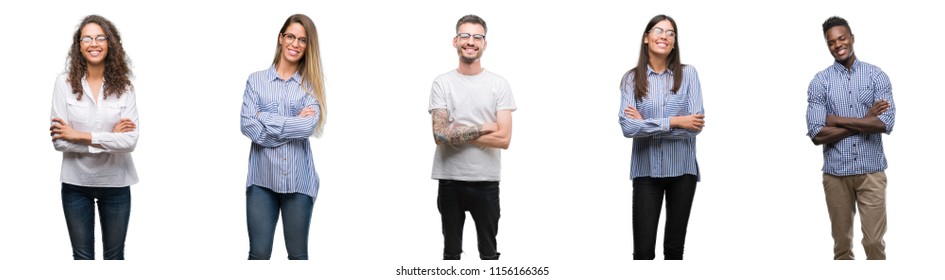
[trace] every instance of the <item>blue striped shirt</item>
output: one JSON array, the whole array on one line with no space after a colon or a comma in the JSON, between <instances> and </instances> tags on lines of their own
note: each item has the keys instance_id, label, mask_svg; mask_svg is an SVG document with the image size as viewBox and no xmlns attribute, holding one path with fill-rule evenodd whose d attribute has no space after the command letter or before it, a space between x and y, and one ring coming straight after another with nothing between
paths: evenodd
<instances>
[{"instance_id":1,"label":"blue striped shirt","mask_svg":"<svg viewBox=\"0 0 945 280\"><path fill-rule=\"evenodd\" d=\"M301 76L297 73L287 80L280 79L273 65L269 69L252 73L247 80L241 112L241 132L252 140L246 186L256 185L270 189L277 193L301 193L312 197L316 197L320 180L315 170L309 137L314 133L318 120L319 105L316 99L301 88ZM299 111L310 106L317 111L314 117L298 117Z\"/></svg>"},{"instance_id":2,"label":"blue striped shirt","mask_svg":"<svg viewBox=\"0 0 945 280\"><path fill-rule=\"evenodd\" d=\"M839 62L816 74L808 87L808 102L807 117L808 136L814 138L824 126L827 115L862 118L877 100L887 100L890 104L889 109L877 117L885 124L885 133L889 134L893 129L896 108L891 91L891 84L887 75L878 67L855 59L850 71ZM823 172L837 176L843 176L872 173L886 169L887 163L883 150L881 134L862 134L858 133L845 138L835 143L823 145L824 165Z\"/></svg>"},{"instance_id":3,"label":"blue striped shirt","mask_svg":"<svg viewBox=\"0 0 945 280\"><path fill-rule=\"evenodd\" d=\"M670 129L670 117L704 113L700 83L696 69L686 64L683 68L683 80L677 93L672 92L674 74L670 69L657 74L647 65L648 94L641 101L637 101L634 96L633 71L629 71L624 75L620 85L622 97L618 118L625 137L634 138L631 159L631 180L640 177L677 177L685 174L700 175L696 158L696 136L700 133L682 129ZM636 108L644 119L640 120L627 118L623 111L628 105Z\"/></svg>"}]
</instances>

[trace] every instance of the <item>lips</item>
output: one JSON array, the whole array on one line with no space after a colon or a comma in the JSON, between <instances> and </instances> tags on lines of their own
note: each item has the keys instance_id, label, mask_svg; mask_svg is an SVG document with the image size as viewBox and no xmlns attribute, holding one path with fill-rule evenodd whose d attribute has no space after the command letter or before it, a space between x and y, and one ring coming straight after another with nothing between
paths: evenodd
<instances>
[{"instance_id":1,"label":"lips","mask_svg":"<svg viewBox=\"0 0 945 280\"><path fill-rule=\"evenodd\" d=\"M288 54L292 56L296 56L300 54L300 52L296 50L289 49L288 52Z\"/></svg>"},{"instance_id":2,"label":"lips","mask_svg":"<svg viewBox=\"0 0 945 280\"><path fill-rule=\"evenodd\" d=\"M97 57L101 54L101 50L91 50L87 52L89 53L89 55L93 57Z\"/></svg>"},{"instance_id":3,"label":"lips","mask_svg":"<svg viewBox=\"0 0 945 280\"><path fill-rule=\"evenodd\" d=\"M848 52L849 51L845 48L842 48L836 51L836 53L837 56L843 56L847 54Z\"/></svg>"}]
</instances>

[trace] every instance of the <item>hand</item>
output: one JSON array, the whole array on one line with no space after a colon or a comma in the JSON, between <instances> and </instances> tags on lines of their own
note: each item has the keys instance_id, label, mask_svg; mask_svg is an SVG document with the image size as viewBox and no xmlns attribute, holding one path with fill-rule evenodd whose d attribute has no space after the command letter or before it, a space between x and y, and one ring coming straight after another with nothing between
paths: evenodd
<instances>
[{"instance_id":1,"label":"hand","mask_svg":"<svg viewBox=\"0 0 945 280\"><path fill-rule=\"evenodd\" d=\"M480 134L486 134L498 131L498 124L496 123L487 123L482 125L481 124Z\"/></svg>"},{"instance_id":2,"label":"hand","mask_svg":"<svg viewBox=\"0 0 945 280\"><path fill-rule=\"evenodd\" d=\"M133 131L136 129L136 125L130 119L126 118L122 118L118 124L116 124L112 132L116 133L120 133Z\"/></svg>"},{"instance_id":3,"label":"hand","mask_svg":"<svg viewBox=\"0 0 945 280\"><path fill-rule=\"evenodd\" d=\"M889 102L885 100L877 100L873 105L868 111L864 117L870 117L877 116L881 114L890 108L890 106L891 106Z\"/></svg>"},{"instance_id":4,"label":"hand","mask_svg":"<svg viewBox=\"0 0 945 280\"><path fill-rule=\"evenodd\" d=\"M642 114L636 109L633 107L628 105L628 107L624 109L624 112L627 118L639 120L642 120L643 118Z\"/></svg>"},{"instance_id":5,"label":"hand","mask_svg":"<svg viewBox=\"0 0 945 280\"><path fill-rule=\"evenodd\" d=\"M61 139L71 142L76 143L83 142L84 139L91 139L89 133L78 131L74 129L59 118L54 118L51 120L55 123L50 127L50 135L52 138L52 142Z\"/></svg>"},{"instance_id":6,"label":"hand","mask_svg":"<svg viewBox=\"0 0 945 280\"><path fill-rule=\"evenodd\" d=\"M308 106L303 109L300 112L298 116L299 117L310 117L315 116L316 112L312 107Z\"/></svg>"},{"instance_id":7,"label":"hand","mask_svg":"<svg viewBox=\"0 0 945 280\"><path fill-rule=\"evenodd\" d=\"M697 132L701 131L705 125L704 116L703 114L695 114L691 115L670 117L670 128L681 128L692 131Z\"/></svg>"}]
</instances>

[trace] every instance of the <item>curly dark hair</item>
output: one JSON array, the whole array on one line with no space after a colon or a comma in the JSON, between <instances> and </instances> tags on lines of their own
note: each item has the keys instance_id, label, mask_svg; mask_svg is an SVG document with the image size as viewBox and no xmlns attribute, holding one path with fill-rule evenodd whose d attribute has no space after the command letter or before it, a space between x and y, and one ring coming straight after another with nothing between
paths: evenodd
<instances>
[{"instance_id":1,"label":"curly dark hair","mask_svg":"<svg viewBox=\"0 0 945 280\"><path fill-rule=\"evenodd\" d=\"M99 15L90 15L85 17L79 25L73 36L73 42L68 57L69 62L67 67L68 77L67 81L69 82L72 88L72 92L76 95L77 100L81 100L84 93L81 83L81 79L87 73L87 62L82 53L80 38L82 28L89 24L94 23L100 26L105 34L107 41L108 50L104 61L105 65L104 78L105 78L104 91L104 98L108 98L111 94L120 97L122 93L128 90L133 90L133 86L130 80L132 73L129 67L130 62L122 46L120 34L115 26L110 21Z\"/></svg>"}]
</instances>

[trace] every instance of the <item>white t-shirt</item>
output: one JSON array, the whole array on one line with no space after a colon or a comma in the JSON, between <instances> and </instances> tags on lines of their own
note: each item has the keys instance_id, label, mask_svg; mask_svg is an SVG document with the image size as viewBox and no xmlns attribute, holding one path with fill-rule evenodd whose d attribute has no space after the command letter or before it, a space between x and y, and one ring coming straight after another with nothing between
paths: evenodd
<instances>
[{"instance_id":1,"label":"white t-shirt","mask_svg":"<svg viewBox=\"0 0 945 280\"><path fill-rule=\"evenodd\" d=\"M437 109L447 109L450 117L449 122L467 126L497 122L497 111L504 110L514 111L516 107L508 82L503 78L484 69L481 73L474 75L464 75L455 70L450 71L439 76L433 81L428 112ZM500 181L500 149L479 146L467 143L455 146L445 143L437 146L433 166L432 179L445 179L465 181Z\"/></svg>"}]
</instances>

